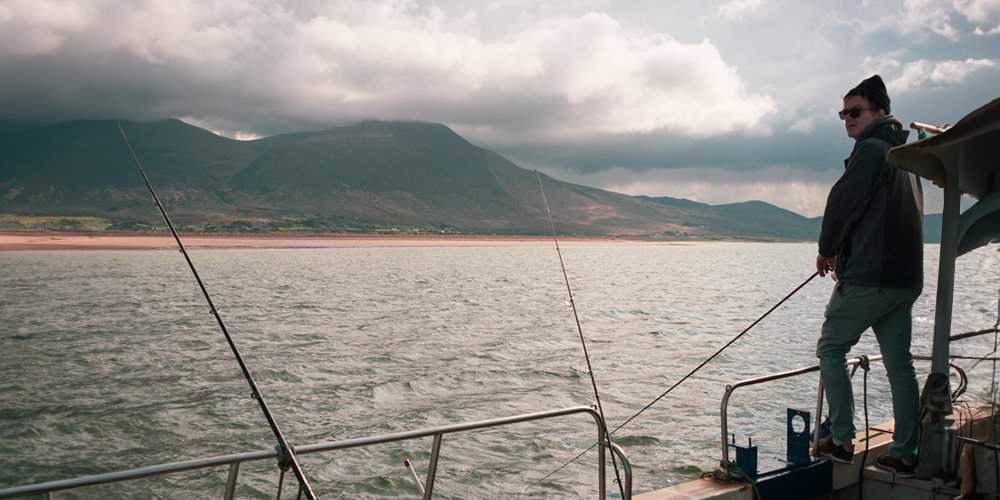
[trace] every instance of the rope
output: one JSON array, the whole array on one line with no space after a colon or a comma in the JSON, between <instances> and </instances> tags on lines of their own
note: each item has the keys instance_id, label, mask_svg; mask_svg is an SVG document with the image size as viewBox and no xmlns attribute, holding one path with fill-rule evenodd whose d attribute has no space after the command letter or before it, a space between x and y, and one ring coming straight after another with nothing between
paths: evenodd
<instances>
[{"instance_id":1,"label":"rope","mask_svg":"<svg viewBox=\"0 0 1000 500\"><path fill-rule=\"evenodd\" d=\"M741 482L744 480L750 483L754 496L751 500L764 500L758 489L758 479L753 477L748 474L734 461L729 461L725 464L737 473L734 475L725 474L719 469L712 471L701 472L700 479L705 480L711 480L721 482Z\"/></svg>"},{"instance_id":2,"label":"rope","mask_svg":"<svg viewBox=\"0 0 1000 500\"><path fill-rule=\"evenodd\" d=\"M763 497L760 493L758 487L758 480L747 473L734 462L730 462L730 466L732 466L736 471L739 474L748 482L750 483L754 496L755 500L763 500Z\"/></svg>"},{"instance_id":3,"label":"rope","mask_svg":"<svg viewBox=\"0 0 1000 500\"><path fill-rule=\"evenodd\" d=\"M586 362L598 410L603 424L604 438L607 442L609 450L612 443L602 405L585 338L582 329L570 284L558 240L553 220L540 174L537 170L535 170L554 241L569 299ZM611 456L618 487L622 498L625 498L624 488L621 479L615 455L612 449Z\"/></svg>"},{"instance_id":4,"label":"rope","mask_svg":"<svg viewBox=\"0 0 1000 500\"><path fill-rule=\"evenodd\" d=\"M651 407L710 362L753 328L816 277L818 272L814 273L737 335L730 340L680 379L613 430L608 433L612 435L627 425L640 415ZM552 471L540 479L529 484L528 487L542 482L563 469L573 463L598 444L594 443L567 462Z\"/></svg>"},{"instance_id":5,"label":"rope","mask_svg":"<svg viewBox=\"0 0 1000 500\"><path fill-rule=\"evenodd\" d=\"M139 172L154 201L156 206L174 238L210 308L210 312L215 318L251 390L251 397L257 401L278 443L279 466L282 470L282 478L287 465L292 468L300 484L309 500L315 500L316 497L296 458L292 449L271 413L258 387L223 321L193 263L161 202L151 184L120 122L116 122L118 129Z\"/></svg>"}]
</instances>

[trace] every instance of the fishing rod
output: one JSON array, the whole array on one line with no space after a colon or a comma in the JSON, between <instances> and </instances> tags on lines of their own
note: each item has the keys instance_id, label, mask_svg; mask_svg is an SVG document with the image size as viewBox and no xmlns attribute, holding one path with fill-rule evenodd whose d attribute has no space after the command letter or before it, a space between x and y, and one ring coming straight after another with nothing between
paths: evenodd
<instances>
[{"instance_id":1,"label":"fishing rod","mask_svg":"<svg viewBox=\"0 0 1000 500\"><path fill-rule=\"evenodd\" d=\"M703 361L646 405L608 433L609 436L617 432L655 404L692 376L748 332L816 277L820 273L814 272L813 274L737 335L730 340L710 356ZM598 443L594 443L570 460L563 464L529 486L540 483L576 461Z\"/></svg>"},{"instance_id":2,"label":"fishing rod","mask_svg":"<svg viewBox=\"0 0 1000 500\"><path fill-rule=\"evenodd\" d=\"M286 471L290 466L299 482L300 493L304 493L309 500L316 500L316 495L304 474L291 446L280 429L254 379L227 329L204 284L161 202L151 184L120 122L116 122L119 131L141 176L164 220L174 238L210 308L210 312L215 318L251 390L251 397L257 401L278 443L279 465L283 478Z\"/></svg>"},{"instance_id":3,"label":"fishing rod","mask_svg":"<svg viewBox=\"0 0 1000 500\"><path fill-rule=\"evenodd\" d=\"M604 438L607 442L610 450L612 444L595 377L592 367L586 342L582 329L574 299L558 240L553 220L540 174L537 169L535 170L554 241L569 299L586 362L598 410L603 424ZM615 454L612 449L611 456L619 491L623 499L625 498L624 490L622 484Z\"/></svg>"}]
</instances>

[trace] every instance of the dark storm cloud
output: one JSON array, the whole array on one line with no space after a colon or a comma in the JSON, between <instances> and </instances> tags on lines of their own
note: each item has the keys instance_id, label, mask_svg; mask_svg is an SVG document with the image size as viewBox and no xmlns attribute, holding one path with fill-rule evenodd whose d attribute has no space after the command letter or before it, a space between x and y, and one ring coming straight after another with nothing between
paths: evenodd
<instances>
[{"instance_id":1,"label":"dark storm cloud","mask_svg":"<svg viewBox=\"0 0 1000 500\"><path fill-rule=\"evenodd\" d=\"M511 146L504 149L513 157L578 170L582 173L597 171L610 166L633 170L644 170L652 168L678 168L696 165L711 165L740 169L761 167L772 164L798 165L806 169L825 164L822 168L829 168L830 159L845 156L851 145L839 126L831 123L817 128L815 132L807 135L783 132L766 136L735 134L704 138L692 138L674 134L657 133L644 135L632 135L609 139L572 143L563 148L556 148L551 145Z\"/></svg>"},{"instance_id":2,"label":"dark storm cloud","mask_svg":"<svg viewBox=\"0 0 1000 500\"><path fill-rule=\"evenodd\" d=\"M683 177L692 192L704 194L706 182L722 183L727 170L756 185L755 195L801 189L791 200L812 199L835 175L850 146L835 115L844 91L876 70L887 80L896 112L904 119L947 123L995 96L1000 42L1000 8L995 0L907 0L900 6L874 2L791 3L769 0L672 3L669 16L659 4L628 5L598 0L574 4L500 0L494 2L317 0L278 3L253 0L173 1L5 0L0 7L0 123L117 117L140 120L176 116L231 136L254 136L325 127L367 118L427 120L447 123L477 144L497 150L524 164L636 192L679 195L668 180ZM743 199L741 193L721 191L722 198ZM655 171L683 172L683 176L655 175Z\"/></svg>"},{"instance_id":3,"label":"dark storm cloud","mask_svg":"<svg viewBox=\"0 0 1000 500\"><path fill-rule=\"evenodd\" d=\"M5 75L0 94L7 118L61 118L115 114L129 117L190 116L207 123L240 123L257 133L269 133L284 124L319 124L370 117L424 119L468 127L500 140L516 142L531 138L629 133L665 129L689 135L717 134L755 126L774 109L769 97L752 93L710 42L682 43L665 34L635 32L604 13L588 12L518 23L492 42L480 39L475 13L447 13L437 8L404 1L276 4L237 0L221 0L207 4L180 1L168 3L137 2L118 8L111 2L16 1L0 6L0 67Z\"/></svg>"}]
</instances>

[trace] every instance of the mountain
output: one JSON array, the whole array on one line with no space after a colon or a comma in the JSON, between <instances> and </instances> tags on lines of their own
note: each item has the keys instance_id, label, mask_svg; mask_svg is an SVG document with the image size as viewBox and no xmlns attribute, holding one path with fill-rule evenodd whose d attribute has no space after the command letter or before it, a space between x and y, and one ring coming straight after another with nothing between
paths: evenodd
<instances>
[{"instance_id":1,"label":"mountain","mask_svg":"<svg viewBox=\"0 0 1000 500\"><path fill-rule=\"evenodd\" d=\"M251 141L234 141L175 119L143 123L121 122L171 217L195 230L336 231L406 230L436 232L544 234L550 230L539 183L541 179L558 231L563 234L645 237L814 239L818 226L801 216L760 201L723 205L709 205L684 199L635 197L561 181L522 168L491 151L473 145L444 125L431 123L370 121L318 131L280 135ZM77 121L0 133L0 213L107 217L114 227L137 228L157 218L114 121Z\"/></svg>"},{"instance_id":2,"label":"mountain","mask_svg":"<svg viewBox=\"0 0 1000 500\"><path fill-rule=\"evenodd\" d=\"M6 120L0 119L0 134L10 133L19 131L26 130L44 125L44 123L19 120Z\"/></svg>"},{"instance_id":3,"label":"mountain","mask_svg":"<svg viewBox=\"0 0 1000 500\"><path fill-rule=\"evenodd\" d=\"M931 213L924 215L922 224L923 228L923 239L925 243L940 243L941 239L941 235L942 213ZM815 225L815 232L817 238L822 225L822 216L812 218L808 220Z\"/></svg>"},{"instance_id":4,"label":"mountain","mask_svg":"<svg viewBox=\"0 0 1000 500\"><path fill-rule=\"evenodd\" d=\"M755 201L718 205L709 205L689 200L666 197L653 198L642 197L651 201L669 206L690 208L693 213L689 220L709 233L736 238L748 235L759 238L814 240L818 236L819 228L815 221L791 211L760 201Z\"/></svg>"},{"instance_id":5,"label":"mountain","mask_svg":"<svg viewBox=\"0 0 1000 500\"><path fill-rule=\"evenodd\" d=\"M150 218L149 198L114 121L76 121L0 135L0 149L6 152L0 163L0 210L12 212L71 214L117 217ZM225 202L224 192L228 179L261 153L252 145L228 139L177 120L166 120L148 123L122 122L153 183L162 189L161 196L191 209L211 208L226 211L234 208Z\"/></svg>"},{"instance_id":6,"label":"mountain","mask_svg":"<svg viewBox=\"0 0 1000 500\"><path fill-rule=\"evenodd\" d=\"M941 243L941 233L943 217L943 213L936 213L934 214L925 214L923 221L923 233L925 243Z\"/></svg>"},{"instance_id":7,"label":"mountain","mask_svg":"<svg viewBox=\"0 0 1000 500\"><path fill-rule=\"evenodd\" d=\"M365 122L354 126L336 128L303 136L268 149L232 178L232 187L251 194L273 206L292 204L298 209L312 213L334 213L356 218L376 218L406 224L436 223L470 229L481 228L502 229L530 219L493 175L493 167L501 167L502 159L472 145L443 125L416 123Z\"/></svg>"}]
</instances>

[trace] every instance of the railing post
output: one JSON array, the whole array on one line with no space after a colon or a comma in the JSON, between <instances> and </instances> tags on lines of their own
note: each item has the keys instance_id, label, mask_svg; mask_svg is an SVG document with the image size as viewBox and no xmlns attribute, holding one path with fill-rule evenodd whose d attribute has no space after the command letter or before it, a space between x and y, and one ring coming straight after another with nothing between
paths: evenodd
<instances>
[{"instance_id":1,"label":"railing post","mask_svg":"<svg viewBox=\"0 0 1000 500\"><path fill-rule=\"evenodd\" d=\"M606 500L606 454L604 426L604 422L599 420L598 429L599 480L599 500Z\"/></svg>"},{"instance_id":2,"label":"railing post","mask_svg":"<svg viewBox=\"0 0 1000 500\"><path fill-rule=\"evenodd\" d=\"M240 461L236 461L230 464L224 495L224 500L233 500L237 481L239 473Z\"/></svg>"},{"instance_id":3,"label":"railing post","mask_svg":"<svg viewBox=\"0 0 1000 500\"><path fill-rule=\"evenodd\" d=\"M822 414L824 406L825 386L821 377L820 376L818 386L817 399L814 430L812 438L812 446L811 453L815 454L815 453L818 448L818 441L822 423Z\"/></svg>"},{"instance_id":4,"label":"railing post","mask_svg":"<svg viewBox=\"0 0 1000 500\"><path fill-rule=\"evenodd\" d=\"M631 464L622 448L618 445L614 443L611 443L611 452L618 456L622 463L624 476L624 486L623 491L625 496L623 500L631 500L632 496L633 482L632 469Z\"/></svg>"},{"instance_id":5,"label":"railing post","mask_svg":"<svg viewBox=\"0 0 1000 500\"><path fill-rule=\"evenodd\" d=\"M432 498L439 456L443 435L442 433L436 433L433 440L432 449L427 477L425 483L425 491L423 497L424 500L429 500Z\"/></svg>"},{"instance_id":6,"label":"railing post","mask_svg":"<svg viewBox=\"0 0 1000 500\"><path fill-rule=\"evenodd\" d=\"M720 406L721 445L721 454L720 469L728 474L729 468L729 449L728 412L728 401L734 389L733 385L727 385Z\"/></svg>"}]
</instances>

